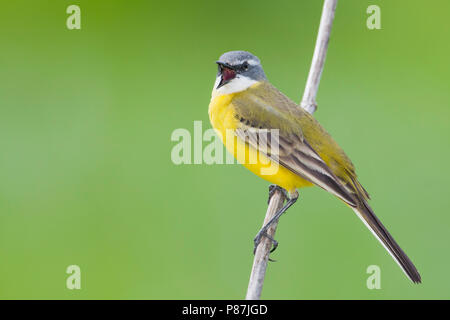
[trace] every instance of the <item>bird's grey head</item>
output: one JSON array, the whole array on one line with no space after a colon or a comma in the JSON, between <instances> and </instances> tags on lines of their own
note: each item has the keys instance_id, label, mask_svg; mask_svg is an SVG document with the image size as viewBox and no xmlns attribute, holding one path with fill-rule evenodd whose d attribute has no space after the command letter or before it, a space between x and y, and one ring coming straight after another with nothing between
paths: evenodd
<instances>
[{"instance_id":1,"label":"bird's grey head","mask_svg":"<svg viewBox=\"0 0 450 320\"><path fill-rule=\"evenodd\" d=\"M246 89L250 86L260 81L266 80L266 77L261 65L260 61L257 57L250 53L245 51L231 51L222 54L217 62L218 66L218 72L215 86L214 89L223 93L229 93L242 91Z\"/></svg>"}]
</instances>

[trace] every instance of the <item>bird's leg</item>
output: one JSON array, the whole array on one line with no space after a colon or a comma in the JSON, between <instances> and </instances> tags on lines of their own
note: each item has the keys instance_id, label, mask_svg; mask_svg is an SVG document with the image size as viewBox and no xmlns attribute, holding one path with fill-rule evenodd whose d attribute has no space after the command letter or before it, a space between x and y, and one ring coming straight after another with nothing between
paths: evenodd
<instances>
[{"instance_id":1,"label":"bird's leg","mask_svg":"<svg viewBox=\"0 0 450 320\"><path fill-rule=\"evenodd\" d=\"M299 196L297 191L291 197L287 192L287 191L276 185L271 185L269 188L269 203L271 198L277 189L281 189L285 196L287 200L286 204L267 222L267 224L262 227L254 239L254 254L260 242L262 237L264 236L268 238L272 241L273 245L271 252L275 251L278 246L278 242L268 235L267 232L268 228L276 221L280 218L283 213L296 202Z\"/></svg>"}]
</instances>

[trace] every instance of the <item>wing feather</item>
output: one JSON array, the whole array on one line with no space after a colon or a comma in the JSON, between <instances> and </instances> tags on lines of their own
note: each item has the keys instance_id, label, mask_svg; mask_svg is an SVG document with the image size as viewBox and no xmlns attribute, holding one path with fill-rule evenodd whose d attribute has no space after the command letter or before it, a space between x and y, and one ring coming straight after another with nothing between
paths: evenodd
<instances>
[{"instance_id":1,"label":"wing feather","mask_svg":"<svg viewBox=\"0 0 450 320\"><path fill-rule=\"evenodd\" d=\"M268 83L262 83L260 89L248 89L245 94L236 94L231 103L234 107L239 124L236 133L241 139L276 162L300 176L337 196L350 205L355 206L354 192L346 187L346 181L341 181L333 171L310 144L304 136L300 122L303 117L313 121L306 112L275 88ZM272 129L277 129L278 137L271 137ZM272 145L274 140L276 145Z\"/></svg>"},{"instance_id":2,"label":"wing feather","mask_svg":"<svg viewBox=\"0 0 450 320\"><path fill-rule=\"evenodd\" d=\"M248 126L244 124L234 132L242 141L246 141L250 146L259 151L289 170L340 198L352 207L356 207L356 202L352 196L345 188L322 159L302 137L295 134L287 135L278 129L279 135L265 129L261 129Z\"/></svg>"}]
</instances>

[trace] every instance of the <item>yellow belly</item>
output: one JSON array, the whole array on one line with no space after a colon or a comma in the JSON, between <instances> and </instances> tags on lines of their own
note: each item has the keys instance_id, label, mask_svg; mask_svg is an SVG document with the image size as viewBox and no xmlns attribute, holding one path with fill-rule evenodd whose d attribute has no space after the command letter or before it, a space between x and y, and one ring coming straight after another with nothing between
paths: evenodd
<instances>
[{"instance_id":1,"label":"yellow belly","mask_svg":"<svg viewBox=\"0 0 450 320\"><path fill-rule=\"evenodd\" d=\"M251 147L236 136L231 134L237 127L239 122L236 118L234 109L230 103L234 94L228 94L213 97L209 106L209 114L211 123L214 128L228 150L237 160L249 170L260 177L272 183L280 186L290 192L294 192L296 188L308 186L313 186L310 182L304 179L277 163L269 159L262 153Z\"/></svg>"}]
</instances>

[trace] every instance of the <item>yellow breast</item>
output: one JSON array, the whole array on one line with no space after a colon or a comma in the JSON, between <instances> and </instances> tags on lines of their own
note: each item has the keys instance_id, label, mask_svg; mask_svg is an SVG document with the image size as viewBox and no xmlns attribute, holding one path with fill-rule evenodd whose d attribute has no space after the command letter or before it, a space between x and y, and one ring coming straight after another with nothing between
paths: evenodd
<instances>
[{"instance_id":1,"label":"yellow breast","mask_svg":"<svg viewBox=\"0 0 450 320\"><path fill-rule=\"evenodd\" d=\"M298 188L312 185L311 183L298 176L289 170L281 166L269 159L262 153L251 147L246 143L237 137L233 132L239 126L239 121L232 103L233 97L236 93L213 96L209 106L209 115L211 123L227 149L237 160L249 170L262 178L291 192Z\"/></svg>"}]
</instances>

